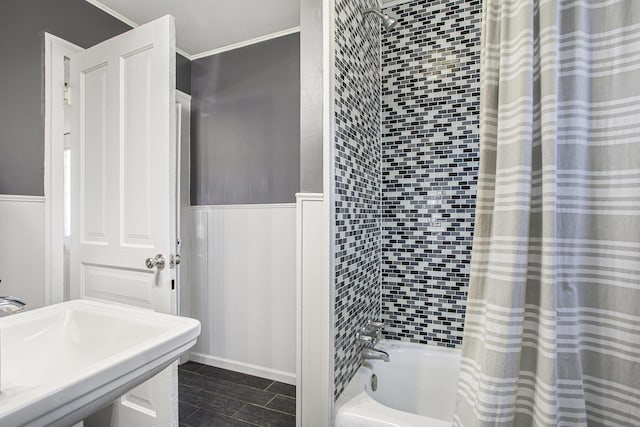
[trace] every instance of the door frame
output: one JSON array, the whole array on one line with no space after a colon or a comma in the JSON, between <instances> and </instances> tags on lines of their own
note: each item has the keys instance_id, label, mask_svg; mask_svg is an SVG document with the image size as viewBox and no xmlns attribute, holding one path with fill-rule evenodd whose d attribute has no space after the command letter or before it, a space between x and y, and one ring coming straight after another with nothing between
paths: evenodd
<instances>
[{"instance_id":1,"label":"door frame","mask_svg":"<svg viewBox=\"0 0 640 427\"><path fill-rule=\"evenodd\" d=\"M44 80L45 89L44 96L44 183L45 205L45 306L63 301L64 291L64 163L62 154L64 150L64 95L62 89L64 85L64 58L67 57L73 60L76 54L84 49L70 42L46 32L43 37L45 41Z\"/></svg>"},{"instance_id":2,"label":"door frame","mask_svg":"<svg viewBox=\"0 0 640 427\"><path fill-rule=\"evenodd\" d=\"M183 278L188 275L183 274L189 267L187 247L184 243L190 226L187 210L190 204L190 128L191 106L191 95L176 89L176 163L177 167L176 176L176 208L176 234L181 243L175 252L180 255L184 264L176 265L176 314L180 316L188 316L190 312L190 304L188 300L190 293L188 289L183 289ZM183 297L185 297L187 305L184 305Z\"/></svg>"}]
</instances>

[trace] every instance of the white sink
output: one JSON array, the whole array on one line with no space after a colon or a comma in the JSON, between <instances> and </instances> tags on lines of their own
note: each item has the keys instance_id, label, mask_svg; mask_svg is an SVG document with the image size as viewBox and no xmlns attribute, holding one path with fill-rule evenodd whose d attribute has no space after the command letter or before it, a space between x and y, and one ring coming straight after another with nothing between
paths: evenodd
<instances>
[{"instance_id":1,"label":"white sink","mask_svg":"<svg viewBox=\"0 0 640 427\"><path fill-rule=\"evenodd\" d=\"M197 320L157 313L136 308L85 300L73 300L0 319L0 426L25 425L70 425L81 420L167 367L194 344L200 332L200 324Z\"/></svg>"}]
</instances>

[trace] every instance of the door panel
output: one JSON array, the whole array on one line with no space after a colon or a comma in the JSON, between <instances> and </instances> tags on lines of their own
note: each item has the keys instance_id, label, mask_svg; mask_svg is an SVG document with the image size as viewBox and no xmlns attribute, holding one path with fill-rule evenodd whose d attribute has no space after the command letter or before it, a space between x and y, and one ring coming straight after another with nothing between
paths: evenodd
<instances>
[{"instance_id":1,"label":"door panel","mask_svg":"<svg viewBox=\"0 0 640 427\"><path fill-rule=\"evenodd\" d=\"M122 63L122 82L123 92L122 104L123 132L121 140L121 148L120 167L122 172L121 181L122 187L121 214L123 235L122 240L122 246L150 249L154 248L151 226L152 213L153 209L151 197L152 188L152 174L150 161L152 157L151 124L150 120L151 102L151 70L152 50L147 47L123 56Z\"/></svg>"},{"instance_id":2,"label":"door panel","mask_svg":"<svg viewBox=\"0 0 640 427\"><path fill-rule=\"evenodd\" d=\"M106 152L107 142L106 137L107 121L107 64L103 63L82 73L80 82L82 95L81 104L84 110L82 119L84 132L92 136L92 143L83 145L81 164L84 181L82 185L83 201L81 216L82 238L84 244L107 244L106 217Z\"/></svg>"},{"instance_id":3,"label":"door panel","mask_svg":"<svg viewBox=\"0 0 640 427\"><path fill-rule=\"evenodd\" d=\"M153 295L155 284L154 276L145 272L85 264L82 264L82 281L84 284L83 297L104 300L117 303L136 306L142 308L153 310Z\"/></svg>"},{"instance_id":4,"label":"door panel","mask_svg":"<svg viewBox=\"0 0 640 427\"><path fill-rule=\"evenodd\" d=\"M72 186L71 298L88 298L135 306L170 314L175 313L175 296L171 283L176 274L169 261L176 251L175 198L176 185L175 150L175 45L173 17L166 16L85 50L71 64L73 105ZM164 426L177 425L176 371L175 365L123 396L113 405L110 424L116 426ZM161 253L165 260L164 268L148 268L144 261Z\"/></svg>"}]
</instances>

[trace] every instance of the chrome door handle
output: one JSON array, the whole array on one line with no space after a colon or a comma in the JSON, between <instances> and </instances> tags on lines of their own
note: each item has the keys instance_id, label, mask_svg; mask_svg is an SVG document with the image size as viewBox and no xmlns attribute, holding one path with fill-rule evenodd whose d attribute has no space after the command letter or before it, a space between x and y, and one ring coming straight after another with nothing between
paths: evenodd
<instances>
[{"instance_id":1,"label":"chrome door handle","mask_svg":"<svg viewBox=\"0 0 640 427\"><path fill-rule=\"evenodd\" d=\"M145 264L148 269L152 269L157 266L158 270L162 270L165 266L165 260L162 254L158 254L153 258L147 258L145 262Z\"/></svg>"}]
</instances>

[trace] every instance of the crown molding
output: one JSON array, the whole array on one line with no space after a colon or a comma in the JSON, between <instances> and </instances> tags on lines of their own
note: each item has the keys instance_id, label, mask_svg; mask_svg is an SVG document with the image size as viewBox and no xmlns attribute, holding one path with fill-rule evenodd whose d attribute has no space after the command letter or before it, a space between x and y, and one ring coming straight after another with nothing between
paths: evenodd
<instances>
[{"instance_id":1,"label":"crown molding","mask_svg":"<svg viewBox=\"0 0 640 427\"><path fill-rule=\"evenodd\" d=\"M300 32L300 26L268 34L244 41L225 46L200 53L192 55L190 59L195 60L214 55L233 50L248 46L273 39Z\"/></svg>"},{"instance_id":2,"label":"crown molding","mask_svg":"<svg viewBox=\"0 0 640 427\"><path fill-rule=\"evenodd\" d=\"M265 41L295 33L300 31L300 26L291 28L258 37L229 45L195 54L191 54L181 49L176 47L176 52L183 56L191 61L228 51L248 46ZM88 3L117 19L133 28L135 28L140 25L112 9L97 0L84 0Z\"/></svg>"},{"instance_id":3,"label":"crown molding","mask_svg":"<svg viewBox=\"0 0 640 427\"><path fill-rule=\"evenodd\" d=\"M138 27L140 25L124 16L112 9L107 6L96 0L84 0L88 3L96 7L106 13L126 24L134 28Z\"/></svg>"}]
</instances>

